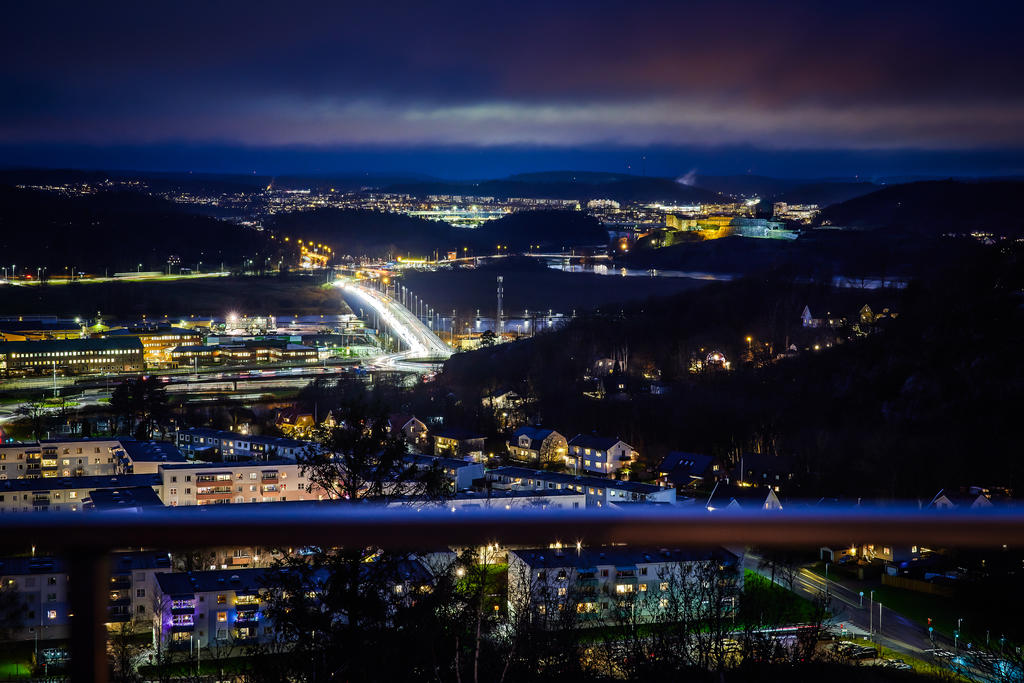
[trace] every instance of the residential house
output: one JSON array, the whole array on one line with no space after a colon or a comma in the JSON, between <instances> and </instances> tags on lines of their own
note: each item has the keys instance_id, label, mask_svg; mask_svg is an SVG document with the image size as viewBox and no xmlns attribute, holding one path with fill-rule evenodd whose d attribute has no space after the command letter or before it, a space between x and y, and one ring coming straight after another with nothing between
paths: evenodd
<instances>
[{"instance_id":1,"label":"residential house","mask_svg":"<svg viewBox=\"0 0 1024 683\"><path fill-rule=\"evenodd\" d=\"M389 416L388 421L388 430L391 434L402 437L409 443L415 446L421 446L425 445L428 437L428 429L426 424L412 415L400 414L396 413Z\"/></svg>"},{"instance_id":2,"label":"residential house","mask_svg":"<svg viewBox=\"0 0 1024 683\"><path fill-rule=\"evenodd\" d=\"M658 482L664 484L673 486L679 489L709 485L717 480L721 472L720 463L712 456L671 450L658 466Z\"/></svg>"},{"instance_id":3,"label":"residential house","mask_svg":"<svg viewBox=\"0 0 1024 683\"><path fill-rule=\"evenodd\" d=\"M515 460L531 463L538 466L544 463L555 462L564 463L568 450L568 443L564 436L553 430L538 427L524 426L516 430L507 442L507 446L510 457Z\"/></svg>"},{"instance_id":4,"label":"residential house","mask_svg":"<svg viewBox=\"0 0 1024 683\"><path fill-rule=\"evenodd\" d=\"M616 437L605 437L579 434L568 441L568 454L566 458L566 464L577 472L600 474L610 476L623 471L627 472L638 457L638 453L628 444Z\"/></svg>"},{"instance_id":5,"label":"residential house","mask_svg":"<svg viewBox=\"0 0 1024 683\"><path fill-rule=\"evenodd\" d=\"M928 508L943 509L983 509L992 508L993 504L991 500L980 487L970 487L960 491L941 489L928 504Z\"/></svg>"},{"instance_id":6,"label":"residential house","mask_svg":"<svg viewBox=\"0 0 1024 683\"><path fill-rule=\"evenodd\" d=\"M770 487L739 486L718 480L706 504L706 508L710 511L719 510L782 510L782 505L774 490Z\"/></svg>"},{"instance_id":7,"label":"residential house","mask_svg":"<svg viewBox=\"0 0 1024 683\"><path fill-rule=\"evenodd\" d=\"M732 470L732 479L737 483L755 486L771 486L778 492L784 485L792 483L794 479L793 466L789 459L769 454L745 453Z\"/></svg>"},{"instance_id":8,"label":"residential house","mask_svg":"<svg viewBox=\"0 0 1024 683\"><path fill-rule=\"evenodd\" d=\"M440 456L470 458L477 460L482 460L485 446L485 437L475 433L460 429L448 429L435 433L434 438L434 454Z\"/></svg>"},{"instance_id":9,"label":"residential house","mask_svg":"<svg viewBox=\"0 0 1024 683\"><path fill-rule=\"evenodd\" d=\"M307 411L303 411L294 406L282 410L279 412L275 421L276 426L286 435L293 438L304 438L309 436L315 426L314 413Z\"/></svg>"},{"instance_id":10,"label":"residential house","mask_svg":"<svg viewBox=\"0 0 1024 683\"><path fill-rule=\"evenodd\" d=\"M441 468L442 472L451 485L453 491L457 492L473 488L474 482L484 479L485 471L482 463L467 460L416 454L406 454L405 459L406 465L415 466L420 469L428 469L436 466Z\"/></svg>"}]
</instances>

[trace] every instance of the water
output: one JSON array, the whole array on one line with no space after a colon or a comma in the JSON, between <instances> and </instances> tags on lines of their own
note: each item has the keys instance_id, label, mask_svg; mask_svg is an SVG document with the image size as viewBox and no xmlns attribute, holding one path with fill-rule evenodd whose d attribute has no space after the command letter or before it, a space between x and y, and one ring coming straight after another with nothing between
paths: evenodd
<instances>
[{"instance_id":1,"label":"water","mask_svg":"<svg viewBox=\"0 0 1024 683\"><path fill-rule=\"evenodd\" d=\"M545 261L548 268L575 273L589 273L603 275L626 277L647 277L684 278L708 281L730 281L743 276L741 274L663 269L640 269L610 266L605 264L583 265L570 263L564 259L549 259ZM908 285L908 279L900 277L889 278L867 277L854 277L842 275L835 275L832 280L832 285L837 288L874 290L883 288L902 289ZM811 278L804 278L803 282L811 282Z\"/></svg>"}]
</instances>

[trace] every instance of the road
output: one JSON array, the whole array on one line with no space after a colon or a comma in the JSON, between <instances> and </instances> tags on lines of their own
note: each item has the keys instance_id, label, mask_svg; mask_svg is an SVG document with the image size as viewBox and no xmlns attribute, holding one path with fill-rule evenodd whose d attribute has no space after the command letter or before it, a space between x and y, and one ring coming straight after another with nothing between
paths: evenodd
<instances>
[{"instance_id":1,"label":"road","mask_svg":"<svg viewBox=\"0 0 1024 683\"><path fill-rule=\"evenodd\" d=\"M852 635L870 637L872 631L874 640L887 648L922 659L933 660L925 651L936 648L954 650L954 643L936 634L934 643L930 638L926 627L872 600L867 592L861 597L860 590L831 579L827 580L806 568L800 568L794 578L793 591L799 596L809 600L815 600L827 593L831 603L834 626L841 626ZM761 557L748 552L744 557L744 568L771 579L771 568L759 568ZM776 571L776 582L781 584Z\"/></svg>"},{"instance_id":2,"label":"road","mask_svg":"<svg viewBox=\"0 0 1024 683\"><path fill-rule=\"evenodd\" d=\"M343 291L343 295L358 302L358 306L350 306L355 310L364 307L373 310L384 324L401 340L405 349L401 352L389 356L394 362L416 358L428 358L432 360L444 360L452 356L452 349L412 312L392 298L375 290L363 286L352 280L344 280L337 282Z\"/></svg>"}]
</instances>

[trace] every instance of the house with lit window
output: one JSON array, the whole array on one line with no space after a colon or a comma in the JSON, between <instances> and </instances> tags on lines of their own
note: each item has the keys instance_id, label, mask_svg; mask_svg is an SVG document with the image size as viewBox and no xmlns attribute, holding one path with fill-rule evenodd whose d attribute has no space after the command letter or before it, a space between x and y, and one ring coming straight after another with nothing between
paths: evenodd
<instances>
[{"instance_id":1,"label":"house with lit window","mask_svg":"<svg viewBox=\"0 0 1024 683\"><path fill-rule=\"evenodd\" d=\"M554 462L564 462L568 451L568 443L565 437L554 430L531 426L525 426L515 430L507 443L508 452L511 459L528 463L538 466L543 463Z\"/></svg>"},{"instance_id":2,"label":"house with lit window","mask_svg":"<svg viewBox=\"0 0 1024 683\"><path fill-rule=\"evenodd\" d=\"M720 463L713 456L677 451L670 451L657 467L658 482L667 485L671 485L677 488L702 487L715 482L721 473Z\"/></svg>"},{"instance_id":3,"label":"house with lit window","mask_svg":"<svg viewBox=\"0 0 1024 683\"><path fill-rule=\"evenodd\" d=\"M508 550L508 590L510 611L529 609L538 624L550 616L552 627L559 622L558 613L567 610L577 613L579 626L612 624L624 618L634 618L638 621L652 621L670 609L679 608L678 601L684 593L712 597L719 601L719 614L727 618L736 608L743 581L742 558L722 548L702 549L678 549L613 546L593 547L557 547ZM700 588L684 589L684 584L693 582L706 583L704 572L713 572L717 579L714 589L702 594Z\"/></svg>"},{"instance_id":4,"label":"house with lit window","mask_svg":"<svg viewBox=\"0 0 1024 683\"><path fill-rule=\"evenodd\" d=\"M425 423L412 415L395 413L388 417L388 430L390 434L404 439L409 443L418 446L425 445L428 435L428 429Z\"/></svg>"},{"instance_id":5,"label":"house with lit window","mask_svg":"<svg viewBox=\"0 0 1024 683\"><path fill-rule=\"evenodd\" d=\"M458 458L470 458L476 460L482 460L485 446L485 437L470 431L459 429L447 429L434 434L434 455Z\"/></svg>"},{"instance_id":6,"label":"house with lit window","mask_svg":"<svg viewBox=\"0 0 1024 683\"><path fill-rule=\"evenodd\" d=\"M627 472L638 457L638 453L628 444L616 437L607 437L579 434L568 441L568 452L565 465L577 472L612 476L623 471Z\"/></svg>"}]
</instances>

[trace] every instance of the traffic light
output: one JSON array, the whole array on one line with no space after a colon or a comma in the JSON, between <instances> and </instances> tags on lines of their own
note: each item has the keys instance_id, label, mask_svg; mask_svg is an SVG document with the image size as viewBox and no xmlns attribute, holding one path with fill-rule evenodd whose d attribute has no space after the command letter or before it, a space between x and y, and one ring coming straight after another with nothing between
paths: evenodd
<instances>
[{"instance_id":1,"label":"traffic light","mask_svg":"<svg viewBox=\"0 0 1024 683\"><path fill-rule=\"evenodd\" d=\"M932 624L932 618L928 617L930 618L927 618L927 623L929 627L929 630L931 630Z\"/></svg>"}]
</instances>

